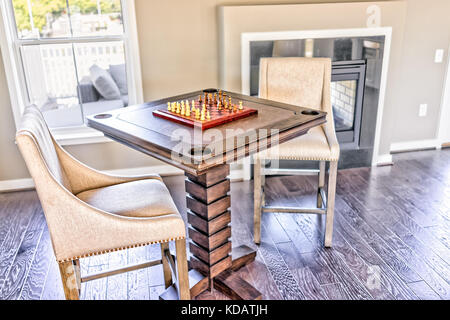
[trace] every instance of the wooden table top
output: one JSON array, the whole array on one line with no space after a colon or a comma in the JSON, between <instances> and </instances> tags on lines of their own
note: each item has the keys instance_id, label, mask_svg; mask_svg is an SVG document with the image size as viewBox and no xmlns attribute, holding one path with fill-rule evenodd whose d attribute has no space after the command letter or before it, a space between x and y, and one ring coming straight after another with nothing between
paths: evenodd
<instances>
[{"instance_id":1,"label":"wooden table top","mask_svg":"<svg viewBox=\"0 0 450 320\"><path fill-rule=\"evenodd\" d=\"M138 105L117 109L87 117L87 125L102 132L105 136L180 168L187 172L198 174L206 170L226 162L228 163L269 147L275 143L281 143L306 133L310 128L325 123L326 113L306 108L239 94L226 91L227 95L235 101L242 101L245 106L259 110L257 115L227 123L204 131L184 126L168 120L156 117L151 113L156 109L167 109L167 102L197 99L199 95L204 94L202 90ZM173 157L172 150L177 150L178 157Z\"/></svg>"}]
</instances>

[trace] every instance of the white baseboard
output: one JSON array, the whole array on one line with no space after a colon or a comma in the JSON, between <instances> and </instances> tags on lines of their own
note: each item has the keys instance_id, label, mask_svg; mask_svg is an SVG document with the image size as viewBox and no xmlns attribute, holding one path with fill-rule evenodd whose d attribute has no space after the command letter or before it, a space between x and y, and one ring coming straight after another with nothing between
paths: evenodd
<instances>
[{"instance_id":1,"label":"white baseboard","mask_svg":"<svg viewBox=\"0 0 450 320\"><path fill-rule=\"evenodd\" d=\"M401 152L418 150L431 149L439 148L440 146L440 142L436 139L429 139L427 140L419 140L403 142L392 143L390 147L390 152Z\"/></svg>"},{"instance_id":2,"label":"white baseboard","mask_svg":"<svg viewBox=\"0 0 450 320\"><path fill-rule=\"evenodd\" d=\"M378 155L374 164L373 162L373 166L379 166L392 165L393 163L393 158L391 154L385 154L381 155Z\"/></svg>"},{"instance_id":3,"label":"white baseboard","mask_svg":"<svg viewBox=\"0 0 450 320\"><path fill-rule=\"evenodd\" d=\"M153 166L130 168L119 169L109 170L104 170L105 173L116 175L121 175L128 176L150 174L158 174L162 176L169 176L182 175L184 174L182 170L170 165L156 165L158 166ZM6 180L0 181L0 192L7 192L32 189L34 188L34 181L30 178L25 178L23 179L18 179ZM232 170L229 177L231 181L239 181L243 180L243 176L244 174L243 170Z\"/></svg>"},{"instance_id":4,"label":"white baseboard","mask_svg":"<svg viewBox=\"0 0 450 320\"><path fill-rule=\"evenodd\" d=\"M230 178L231 182L240 181L241 181L245 180L244 176L245 174L245 170L241 169L230 170L229 180Z\"/></svg>"},{"instance_id":5,"label":"white baseboard","mask_svg":"<svg viewBox=\"0 0 450 320\"><path fill-rule=\"evenodd\" d=\"M23 178L25 179L20 179L6 180L0 181L0 192L13 191L31 189L35 188L34 187L34 183L32 179L30 178Z\"/></svg>"}]
</instances>

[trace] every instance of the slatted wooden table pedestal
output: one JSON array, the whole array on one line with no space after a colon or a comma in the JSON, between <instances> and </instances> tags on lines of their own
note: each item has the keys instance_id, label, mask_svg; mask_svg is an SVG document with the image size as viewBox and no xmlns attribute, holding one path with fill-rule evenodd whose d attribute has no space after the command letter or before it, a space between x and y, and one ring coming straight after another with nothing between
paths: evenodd
<instances>
[{"instance_id":1,"label":"slatted wooden table pedestal","mask_svg":"<svg viewBox=\"0 0 450 320\"><path fill-rule=\"evenodd\" d=\"M246 246L242 246L232 249L231 234L230 188L229 171L229 164L215 167L199 175L186 173L185 187L187 195L186 199L188 220L189 225L188 232L190 240L189 247L191 254L190 265L194 270L191 270L192 280L198 279L197 283L191 283L191 292L192 298L205 290L209 290L213 287L233 299L241 299L252 300L261 299L261 293L243 279L233 272L255 259L257 252ZM177 292L170 287L160 296L164 299L173 297L169 292ZM195 270L202 274L206 278L200 279Z\"/></svg>"}]
</instances>

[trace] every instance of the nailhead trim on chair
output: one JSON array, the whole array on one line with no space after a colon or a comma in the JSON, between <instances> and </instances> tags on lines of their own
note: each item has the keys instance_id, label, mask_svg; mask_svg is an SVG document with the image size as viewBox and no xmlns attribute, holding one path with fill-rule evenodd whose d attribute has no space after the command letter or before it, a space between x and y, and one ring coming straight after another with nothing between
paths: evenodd
<instances>
[{"instance_id":1,"label":"nailhead trim on chair","mask_svg":"<svg viewBox=\"0 0 450 320\"><path fill-rule=\"evenodd\" d=\"M288 157L282 156L284 157L274 158L258 158L261 160L291 160L310 161L330 161L328 162L334 161L338 161L339 159L340 158L335 159L325 158L304 158L292 157Z\"/></svg>"},{"instance_id":2,"label":"nailhead trim on chair","mask_svg":"<svg viewBox=\"0 0 450 320\"><path fill-rule=\"evenodd\" d=\"M98 252L89 253L84 255L74 257L61 260L57 260L58 263L68 262L70 261L77 260L81 258L86 258L92 256L118 251L132 248L144 246L152 244L161 243L163 243L185 239L185 237L179 237L175 238L171 238L167 240L155 241L145 243L141 244L138 244L122 247L106 250Z\"/></svg>"}]
</instances>

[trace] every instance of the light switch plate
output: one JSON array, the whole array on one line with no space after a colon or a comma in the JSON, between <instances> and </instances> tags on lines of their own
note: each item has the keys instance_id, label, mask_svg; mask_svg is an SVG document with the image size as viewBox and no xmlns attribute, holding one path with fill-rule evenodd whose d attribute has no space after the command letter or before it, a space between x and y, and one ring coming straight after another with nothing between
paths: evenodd
<instances>
[{"instance_id":1,"label":"light switch plate","mask_svg":"<svg viewBox=\"0 0 450 320\"><path fill-rule=\"evenodd\" d=\"M428 105L426 104L420 104L419 111L419 116L421 117L425 117L427 114L427 109Z\"/></svg>"},{"instance_id":2,"label":"light switch plate","mask_svg":"<svg viewBox=\"0 0 450 320\"><path fill-rule=\"evenodd\" d=\"M441 63L443 62L444 54L444 49L437 49L435 53L435 63Z\"/></svg>"}]
</instances>

